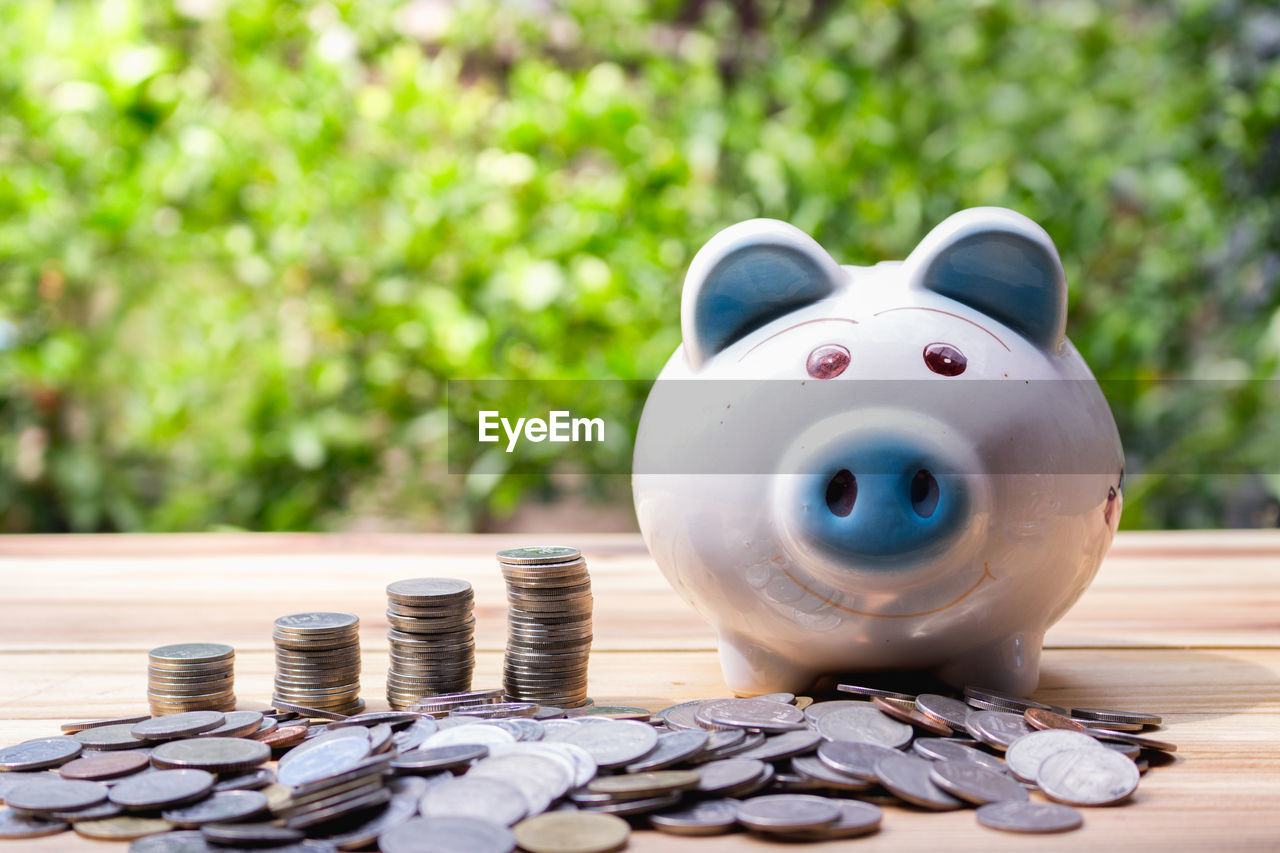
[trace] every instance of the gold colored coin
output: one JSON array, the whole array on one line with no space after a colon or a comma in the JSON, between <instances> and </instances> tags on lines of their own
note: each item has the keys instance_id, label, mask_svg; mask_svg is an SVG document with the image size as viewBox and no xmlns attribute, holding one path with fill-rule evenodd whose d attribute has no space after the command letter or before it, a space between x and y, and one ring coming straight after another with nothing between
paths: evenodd
<instances>
[{"instance_id":1,"label":"gold colored coin","mask_svg":"<svg viewBox=\"0 0 1280 853\"><path fill-rule=\"evenodd\" d=\"M520 848L531 853L606 853L620 849L626 845L630 832L629 824L621 818L606 814L583 812L550 812L522 821L512 829Z\"/></svg>"}]
</instances>

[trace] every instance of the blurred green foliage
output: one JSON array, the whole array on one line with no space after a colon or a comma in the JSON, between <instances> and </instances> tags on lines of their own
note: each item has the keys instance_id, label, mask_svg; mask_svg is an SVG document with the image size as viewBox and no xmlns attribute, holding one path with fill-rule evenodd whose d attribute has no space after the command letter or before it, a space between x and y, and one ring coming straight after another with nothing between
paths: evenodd
<instances>
[{"instance_id":1,"label":"blurred green foliage","mask_svg":"<svg viewBox=\"0 0 1280 853\"><path fill-rule=\"evenodd\" d=\"M959 208L990 203L1017 208L1042 224L1059 244L1071 285L1070 335L1100 377L1138 380L1115 403L1133 471L1169 472L1130 479L1125 526L1271 523L1280 477L1199 477L1256 459L1255 472L1277 471L1272 434L1280 412L1243 381L1274 378L1280 358L1280 14L1267 2L794 2L790 0L338 3L0 0L0 412L0 527L10 530L328 529L368 517L393 526L469 528L548 488L548 478L503 476L500 458L479 459L472 477L445 476L443 383L450 378L652 378L678 343L679 284L692 253L720 227L759 214L794 221L847 264L903 257L932 225ZM1242 381L1229 406L1208 405L1180 375ZM604 497L628 500L625 477L593 480Z\"/></svg>"}]
</instances>

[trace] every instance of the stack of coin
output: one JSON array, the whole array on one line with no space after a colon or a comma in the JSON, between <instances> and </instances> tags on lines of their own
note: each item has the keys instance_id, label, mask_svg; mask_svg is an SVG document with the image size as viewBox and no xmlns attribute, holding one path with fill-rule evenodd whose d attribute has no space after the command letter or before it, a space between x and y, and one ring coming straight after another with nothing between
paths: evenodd
<instances>
[{"instance_id":1,"label":"stack of coin","mask_svg":"<svg viewBox=\"0 0 1280 853\"><path fill-rule=\"evenodd\" d=\"M504 688L507 699L564 707L577 707L586 703L588 657L592 639L592 596L586 563L578 549L559 546L535 546L500 551L497 556L507 584L508 600L508 637L504 667Z\"/></svg>"},{"instance_id":2,"label":"stack of coin","mask_svg":"<svg viewBox=\"0 0 1280 853\"><path fill-rule=\"evenodd\" d=\"M420 578L394 582L387 586L390 654L390 666L387 678L387 699L392 708L402 711L421 697L470 690L475 661L473 590L469 582L448 578Z\"/></svg>"},{"instance_id":3,"label":"stack of coin","mask_svg":"<svg viewBox=\"0 0 1280 853\"><path fill-rule=\"evenodd\" d=\"M359 620L355 615L335 612L309 612L280 617L276 620L273 634L276 662L273 702L279 707L296 706L339 714L357 714L365 705L359 698L361 661L358 632Z\"/></svg>"},{"instance_id":4,"label":"stack of coin","mask_svg":"<svg viewBox=\"0 0 1280 853\"><path fill-rule=\"evenodd\" d=\"M407 709L412 712L437 717L449 716L453 711L463 709L472 709L495 704L501 701L503 694L502 689L486 689L449 694L444 694L420 698Z\"/></svg>"},{"instance_id":5,"label":"stack of coin","mask_svg":"<svg viewBox=\"0 0 1280 853\"><path fill-rule=\"evenodd\" d=\"M234 692L234 651L231 646L214 643L183 643L159 647L150 651L148 667L148 697L152 714L156 716L196 710L234 711L236 699Z\"/></svg>"}]
</instances>

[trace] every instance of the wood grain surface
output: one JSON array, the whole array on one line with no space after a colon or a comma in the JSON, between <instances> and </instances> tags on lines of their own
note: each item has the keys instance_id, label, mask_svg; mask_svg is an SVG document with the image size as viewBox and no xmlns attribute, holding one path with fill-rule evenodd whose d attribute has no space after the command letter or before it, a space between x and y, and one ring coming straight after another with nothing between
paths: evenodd
<instances>
[{"instance_id":1,"label":"wood grain surface","mask_svg":"<svg viewBox=\"0 0 1280 853\"><path fill-rule=\"evenodd\" d=\"M1048 634L1038 697L1057 704L1145 709L1165 716L1164 737L1180 744L1175 761L1149 771L1132 801L1123 806L1085 810L1085 829L1063 836L1023 837L978 827L970 810L939 814L887 806L882 830L874 836L806 847L817 850L1280 850L1280 532L1122 533L1083 600ZM58 722L145 712L146 650L167 643L201 639L236 646L236 690L242 708L266 708L272 674L271 623L279 615L311 609L341 609L361 616L365 695L371 708L381 708L386 662L385 584L398 578L437 575L466 578L476 586L477 686L498 685L504 640L504 588L492 554L500 548L529 543L508 536L211 534L166 536L24 536L0 538L0 745L58 733ZM636 535L553 536L580 547L587 557L596 593L590 691L597 702L635 704L654 709L679 701L725 694L709 627L669 589ZM742 835L682 840L647 831L632 834L633 852L798 849ZM60 851L126 849L65 834L44 839L0 842L0 850Z\"/></svg>"}]
</instances>

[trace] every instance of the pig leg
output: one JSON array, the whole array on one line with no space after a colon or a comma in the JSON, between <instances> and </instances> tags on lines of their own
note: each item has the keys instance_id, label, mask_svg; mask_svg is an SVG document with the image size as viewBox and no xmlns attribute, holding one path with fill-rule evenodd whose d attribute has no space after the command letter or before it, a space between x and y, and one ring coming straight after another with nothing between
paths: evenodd
<instances>
[{"instance_id":1,"label":"pig leg","mask_svg":"<svg viewBox=\"0 0 1280 853\"><path fill-rule=\"evenodd\" d=\"M957 658L938 668L935 672L941 680L956 687L972 686L985 687L1020 696L1030 696L1038 684L1042 634L1019 633L1000 638L985 645L967 651Z\"/></svg>"},{"instance_id":2,"label":"pig leg","mask_svg":"<svg viewBox=\"0 0 1280 853\"><path fill-rule=\"evenodd\" d=\"M736 696L752 696L777 692L801 692L806 689L815 681L818 674L779 654L756 644L740 634L723 632L718 635L719 654L722 670L726 683Z\"/></svg>"}]
</instances>

